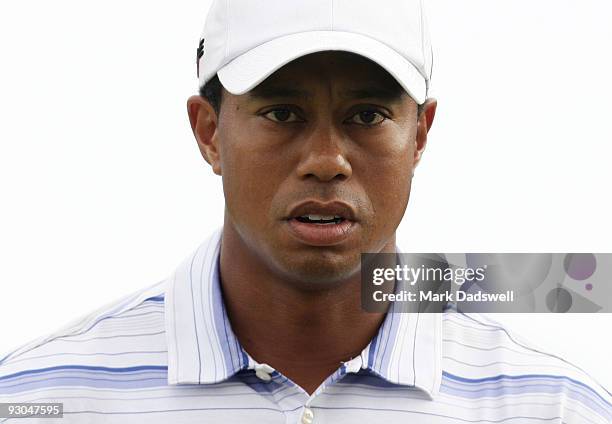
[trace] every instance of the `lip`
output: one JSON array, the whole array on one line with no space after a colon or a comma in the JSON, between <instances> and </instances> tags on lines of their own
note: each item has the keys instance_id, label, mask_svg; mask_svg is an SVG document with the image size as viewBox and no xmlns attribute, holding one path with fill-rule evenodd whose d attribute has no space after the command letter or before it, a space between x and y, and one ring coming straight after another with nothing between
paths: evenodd
<instances>
[{"instance_id":1,"label":"lip","mask_svg":"<svg viewBox=\"0 0 612 424\"><path fill-rule=\"evenodd\" d=\"M347 240L356 228L356 214L353 208L349 205L343 202L338 201L326 202L325 203L311 200L300 203L292 208L285 220L287 223L290 234L295 238L302 243L313 246L332 246L340 244ZM297 218L308 214L341 216L343 220L336 224L316 224L301 222Z\"/></svg>"},{"instance_id":2,"label":"lip","mask_svg":"<svg viewBox=\"0 0 612 424\"><path fill-rule=\"evenodd\" d=\"M313 200L309 200L300 203L291 208L287 216L287 220L310 214L329 215L335 215L340 216L346 220L353 222L356 222L356 214L353 207L346 203L341 201L321 202Z\"/></svg>"}]
</instances>

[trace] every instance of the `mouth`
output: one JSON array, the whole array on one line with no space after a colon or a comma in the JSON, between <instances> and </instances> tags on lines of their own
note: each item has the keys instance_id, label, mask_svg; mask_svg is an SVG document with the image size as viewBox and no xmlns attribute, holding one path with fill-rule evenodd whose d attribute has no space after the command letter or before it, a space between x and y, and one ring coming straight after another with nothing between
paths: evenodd
<instances>
[{"instance_id":1,"label":"mouth","mask_svg":"<svg viewBox=\"0 0 612 424\"><path fill-rule=\"evenodd\" d=\"M355 227L356 221L354 209L346 203L337 201L324 203L315 201L308 201L299 204L291 209L286 220L289 230L293 237L302 243L313 246L331 246L340 244L349 238Z\"/></svg>"},{"instance_id":2,"label":"mouth","mask_svg":"<svg viewBox=\"0 0 612 424\"><path fill-rule=\"evenodd\" d=\"M321 215L309 214L307 215L301 216L294 218L298 221L306 224L325 225L338 224L346 220L341 216L327 216Z\"/></svg>"}]
</instances>

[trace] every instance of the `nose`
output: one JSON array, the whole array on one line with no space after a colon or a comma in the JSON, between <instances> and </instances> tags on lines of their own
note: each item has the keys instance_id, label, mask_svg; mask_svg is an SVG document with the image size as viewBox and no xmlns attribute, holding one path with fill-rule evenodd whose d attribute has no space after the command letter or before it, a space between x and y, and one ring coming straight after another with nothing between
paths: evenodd
<instances>
[{"instance_id":1,"label":"nose","mask_svg":"<svg viewBox=\"0 0 612 424\"><path fill-rule=\"evenodd\" d=\"M304 142L304 151L297 169L299 177L305 179L310 178L314 178L322 182L329 182L335 180L345 180L351 177L352 173L351 165L346 156L346 149L343 142L341 134L331 125L320 125Z\"/></svg>"}]
</instances>

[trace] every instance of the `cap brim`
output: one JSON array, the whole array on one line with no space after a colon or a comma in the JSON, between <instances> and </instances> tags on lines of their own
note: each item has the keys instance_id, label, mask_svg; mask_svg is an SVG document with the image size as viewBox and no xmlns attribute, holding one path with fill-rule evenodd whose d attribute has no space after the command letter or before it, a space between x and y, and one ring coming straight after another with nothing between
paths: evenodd
<instances>
[{"instance_id":1,"label":"cap brim","mask_svg":"<svg viewBox=\"0 0 612 424\"><path fill-rule=\"evenodd\" d=\"M388 46L372 38L359 34L346 32L328 31L315 31L293 34L275 39L258 46L237 57L218 71L218 76L225 89L236 96L246 93L255 87L276 71L293 60L309 54L324 51L344 51L354 53L365 57L375 62L389 72L418 104L423 104L427 96L427 85L424 77L411 62Z\"/></svg>"}]
</instances>

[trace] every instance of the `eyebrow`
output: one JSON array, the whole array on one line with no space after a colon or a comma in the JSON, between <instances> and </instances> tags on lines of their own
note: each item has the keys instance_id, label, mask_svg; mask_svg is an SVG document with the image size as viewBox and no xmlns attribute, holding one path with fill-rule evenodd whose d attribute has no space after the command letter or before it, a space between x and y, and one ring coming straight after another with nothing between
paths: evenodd
<instances>
[{"instance_id":1,"label":"eyebrow","mask_svg":"<svg viewBox=\"0 0 612 424\"><path fill-rule=\"evenodd\" d=\"M399 86L392 88L385 88L378 86L370 86L362 88L346 90L339 94L343 100L354 100L370 98L392 102L398 101L407 93ZM260 85L254 88L249 92L249 96L254 99L268 100L279 99L302 99L307 100L313 97L311 93L307 91L278 85L274 86Z\"/></svg>"},{"instance_id":2,"label":"eyebrow","mask_svg":"<svg viewBox=\"0 0 612 424\"><path fill-rule=\"evenodd\" d=\"M310 93L306 91L282 86L270 86L258 85L249 92L249 97L264 100L269 100L281 98L298 98L307 99L313 97Z\"/></svg>"},{"instance_id":3,"label":"eyebrow","mask_svg":"<svg viewBox=\"0 0 612 424\"><path fill-rule=\"evenodd\" d=\"M374 87L367 87L360 89L348 90L341 93L341 97L347 100L351 100L369 98L378 99L388 101L399 101L406 93L401 87L393 88Z\"/></svg>"}]
</instances>

